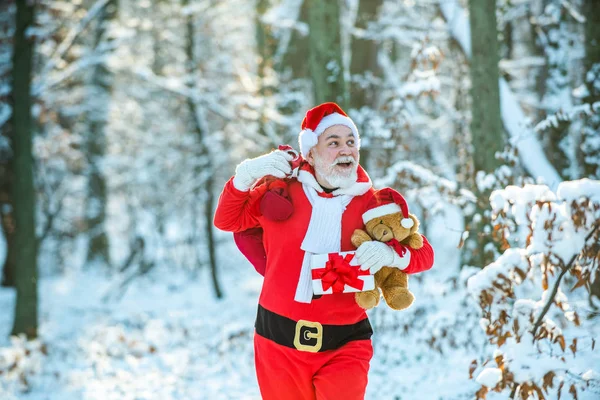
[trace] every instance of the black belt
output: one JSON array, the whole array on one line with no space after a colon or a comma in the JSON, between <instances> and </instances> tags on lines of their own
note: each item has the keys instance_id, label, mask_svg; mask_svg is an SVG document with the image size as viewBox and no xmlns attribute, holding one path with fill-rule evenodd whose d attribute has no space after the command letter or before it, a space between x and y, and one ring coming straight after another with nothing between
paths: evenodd
<instances>
[{"instance_id":1,"label":"black belt","mask_svg":"<svg viewBox=\"0 0 600 400\"><path fill-rule=\"evenodd\" d=\"M373 332L368 317L356 323L348 325L323 325L317 322L313 322L304 320L295 321L270 311L259 305L255 327L256 333L281 345L297 349L302 351L315 352L337 349L348 342L354 340L359 340L370 339Z\"/></svg>"}]
</instances>

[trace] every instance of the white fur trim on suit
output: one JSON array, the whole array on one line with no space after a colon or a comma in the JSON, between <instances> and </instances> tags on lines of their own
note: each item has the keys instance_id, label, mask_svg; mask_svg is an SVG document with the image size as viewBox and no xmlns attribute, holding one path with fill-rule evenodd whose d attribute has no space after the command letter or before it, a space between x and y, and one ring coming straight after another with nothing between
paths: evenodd
<instances>
[{"instance_id":1,"label":"white fur trim on suit","mask_svg":"<svg viewBox=\"0 0 600 400\"><path fill-rule=\"evenodd\" d=\"M343 125L349 127L352 131L355 138L358 138L359 136L357 128L353 121L348 117L338 113L333 113L322 118L315 130L317 137L322 133L328 128L335 125Z\"/></svg>"},{"instance_id":2,"label":"white fur trim on suit","mask_svg":"<svg viewBox=\"0 0 600 400\"><path fill-rule=\"evenodd\" d=\"M357 149L360 149L360 139L357 127L352 120L348 117L338 113L333 113L322 118L315 130L305 129L300 132L299 137L299 145L303 157L307 156L311 148L317 144L319 136L328 128L335 125L343 125L349 127L351 130L355 139Z\"/></svg>"},{"instance_id":3,"label":"white fur trim on suit","mask_svg":"<svg viewBox=\"0 0 600 400\"><path fill-rule=\"evenodd\" d=\"M362 219L365 224L370 220L381 217L385 215L394 213L401 212L400 206L394 203L383 205L369 210L362 215Z\"/></svg>"},{"instance_id":4,"label":"white fur trim on suit","mask_svg":"<svg viewBox=\"0 0 600 400\"><path fill-rule=\"evenodd\" d=\"M310 129L305 129L300 132L298 140L302 156L306 158L307 155L312 147L314 147L318 142L318 137L316 133Z\"/></svg>"}]
</instances>

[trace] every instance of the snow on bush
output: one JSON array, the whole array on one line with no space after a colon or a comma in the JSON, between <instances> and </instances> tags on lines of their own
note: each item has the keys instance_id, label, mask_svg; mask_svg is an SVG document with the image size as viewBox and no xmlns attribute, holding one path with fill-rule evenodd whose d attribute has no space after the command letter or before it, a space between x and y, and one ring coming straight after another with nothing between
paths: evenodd
<instances>
[{"instance_id":1,"label":"snow on bush","mask_svg":"<svg viewBox=\"0 0 600 400\"><path fill-rule=\"evenodd\" d=\"M24 335L11 337L11 347L0 348L0 398L7 398L3 395L13 392L25 392L31 389L31 378L40 372L43 360L47 354L46 346L38 340L29 340L28 341Z\"/></svg>"},{"instance_id":2,"label":"snow on bush","mask_svg":"<svg viewBox=\"0 0 600 400\"><path fill-rule=\"evenodd\" d=\"M478 301L482 318L480 324L495 352L480 367L475 360L471 366L471 378L479 368L476 380L483 386L477 393L477 399L483 399L489 390L510 393L511 398L528 399L560 398L568 393L575 399L600 397L600 362L595 337L599 337L597 305L593 303L592 293L600 261L600 181L582 180L561 183L555 193L544 185L511 186L492 192L490 199L494 232L503 239L504 254L468 280L468 292Z\"/></svg>"}]
</instances>

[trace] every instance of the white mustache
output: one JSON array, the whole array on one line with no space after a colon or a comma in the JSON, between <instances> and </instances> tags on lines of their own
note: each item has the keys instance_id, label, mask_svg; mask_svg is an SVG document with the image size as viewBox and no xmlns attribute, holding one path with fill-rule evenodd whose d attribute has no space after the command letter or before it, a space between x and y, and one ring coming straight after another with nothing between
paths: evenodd
<instances>
[{"instance_id":1,"label":"white mustache","mask_svg":"<svg viewBox=\"0 0 600 400\"><path fill-rule=\"evenodd\" d=\"M356 160L353 157L349 156L342 156L338 158L332 163L332 166L334 166L341 163L351 163L352 165L356 164Z\"/></svg>"}]
</instances>

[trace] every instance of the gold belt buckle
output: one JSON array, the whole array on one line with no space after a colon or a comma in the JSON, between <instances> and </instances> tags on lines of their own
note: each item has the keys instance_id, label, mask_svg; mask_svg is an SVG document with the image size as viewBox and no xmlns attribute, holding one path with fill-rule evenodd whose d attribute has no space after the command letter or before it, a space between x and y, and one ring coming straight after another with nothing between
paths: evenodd
<instances>
[{"instance_id":1,"label":"gold belt buckle","mask_svg":"<svg viewBox=\"0 0 600 400\"><path fill-rule=\"evenodd\" d=\"M294 345L298 350L310 352L318 352L322 346L323 328L320 323L303 320L299 320L296 325L294 341ZM313 339L317 341L313 344L305 344Z\"/></svg>"}]
</instances>

